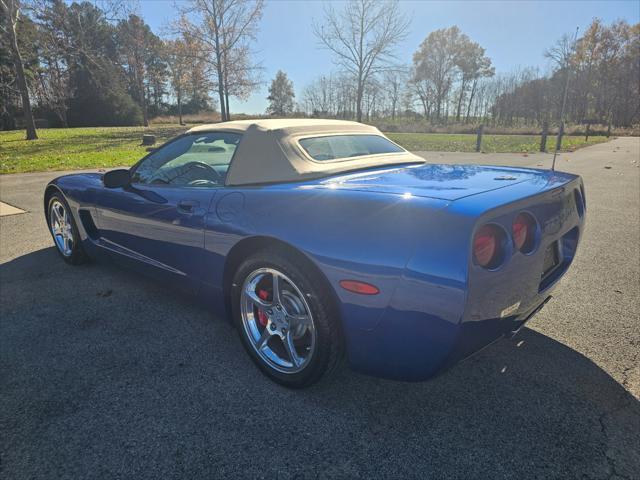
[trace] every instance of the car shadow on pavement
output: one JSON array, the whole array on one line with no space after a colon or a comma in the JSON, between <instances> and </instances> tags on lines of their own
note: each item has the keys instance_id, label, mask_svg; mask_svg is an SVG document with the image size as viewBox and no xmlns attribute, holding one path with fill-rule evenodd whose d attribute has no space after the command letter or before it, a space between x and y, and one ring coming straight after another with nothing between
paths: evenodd
<instances>
[{"instance_id":1,"label":"car shadow on pavement","mask_svg":"<svg viewBox=\"0 0 640 480\"><path fill-rule=\"evenodd\" d=\"M0 423L4 439L0 447L2 466L8 478L65 476L79 478L122 476L141 478L175 477L310 478L376 477L521 478L602 478L617 475L631 479L640 469L640 403L616 380L581 353L537 331L525 328L513 341L500 341L430 382L402 383L363 376L345 369L307 390L291 391L271 383L251 364L228 321L215 319L191 299L144 278L101 263L73 268L63 263L52 247L16 258L0 266Z\"/></svg>"}]
</instances>

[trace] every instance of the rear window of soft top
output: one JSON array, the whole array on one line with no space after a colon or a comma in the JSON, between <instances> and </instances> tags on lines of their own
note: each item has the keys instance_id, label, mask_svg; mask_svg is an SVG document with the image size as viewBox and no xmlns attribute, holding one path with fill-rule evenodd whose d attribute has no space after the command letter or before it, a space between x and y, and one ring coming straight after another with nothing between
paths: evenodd
<instances>
[{"instance_id":1,"label":"rear window of soft top","mask_svg":"<svg viewBox=\"0 0 640 480\"><path fill-rule=\"evenodd\" d=\"M354 135L334 135L315 137L300 139L299 143L311 158L317 161L326 161L344 159L370 155L401 153L406 151L381 135Z\"/></svg>"}]
</instances>

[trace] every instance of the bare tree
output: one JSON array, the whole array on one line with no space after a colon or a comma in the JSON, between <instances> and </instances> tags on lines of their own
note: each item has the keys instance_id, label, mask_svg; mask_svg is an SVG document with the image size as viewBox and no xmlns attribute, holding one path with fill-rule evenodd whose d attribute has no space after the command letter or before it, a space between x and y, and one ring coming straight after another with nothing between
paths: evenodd
<instances>
[{"instance_id":1,"label":"bare tree","mask_svg":"<svg viewBox=\"0 0 640 480\"><path fill-rule=\"evenodd\" d=\"M335 116L338 110L337 103L335 99L337 94L337 85L332 76L321 75L317 80L306 86L303 92L303 100L307 113L313 116L321 115L322 116Z\"/></svg>"},{"instance_id":2,"label":"bare tree","mask_svg":"<svg viewBox=\"0 0 640 480\"><path fill-rule=\"evenodd\" d=\"M465 118L465 123L469 122L471 108L477 89L479 81L483 78L491 77L495 75L495 68L491 66L491 60L487 57L483 56L478 58L478 62L473 64L473 68L469 72L468 78L472 81L472 85Z\"/></svg>"},{"instance_id":3,"label":"bare tree","mask_svg":"<svg viewBox=\"0 0 640 480\"><path fill-rule=\"evenodd\" d=\"M245 101L253 91L260 86L262 69L261 65L252 64L250 48L246 43L231 50L226 61L227 67L225 70L225 106L228 119L230 119L229 97L232 96Z\"/></svg>"},{"instance_id":4,"label":"bare tree","mask_svg":"<svg viewBox=\"0 0 640 480\"><path fill-rule=\"evenodd\" d=\"M415 68L413 70L408 84L409 90L412 94L411 97L415 98L416 96L422 107L425 119L430 119L432 112L433 100L436 96L431 82L423 76L418 75Z\"/></svg>"},{"instance_id":5,"label":"bare tree","mask_svg":"<svg viewBox=\"0 0 640 480\"><path fill-rule=\"evenodd\" d=\"M382 86L377 77L374 75L366 85L363 96L363 112L368 123L371 120L378 117L383 93Z\"/></svg>"},{"instance_id":6,"label":"bare tree","mask_svg":"<svg viewBox=\"0 0 640 480\"><path fill-rule=\"evenodd\" d=\"M388 99L391 118L395 120L399 102L402 94L403 85L406 83L406 70L395 69L394 70L390 70L384 73L383 82L386 88L386 94Z\"/></svg>"},{"instance_id":7,"label":"bare tree","mask_svg":"<svg viewBox=\"0 0 640 480\"><path fill-rule=\"evenodd\" d=\"M545 50L544 55L555 63L558 68L567 68L569 65L574 54L576 46L572 35L568 34L564 34L553 46Z\"/></svg>"},{"instance_id":8,"label":"bare tree","mask_svg":"<svg viewBox=\"0 0 640 480\"><path fill-rule=\"evenodd\" d=\"M174 40L169 40L165 42L166 56L171 86L174 92L177 104L179 120L179 124L183 126L182 109L182 105L185 92L187 87L189 62L188 53L188 48L187 43L179 39Z\"/></svg>"},{"instance_id":9,"label":"bare tree","mask_svg":"<svg viewBox=\"0 0 640 480\"><path fill-rule=\"evenodd\" d=\"M373 0L350 0L342 12L337 12L329 5L325 7L325 18L323 24L314 23L313 29L322 46L334 54L336 64L351 74L356 80L356 119L361 122L363 97L367 83L375 74L389 68L390 64L394 58L394 49L407 36L410 20L401 13L396 0L379 1Z\"/></svg>"},{"instance_id":10,"label":"bare tree","mask_svg":"<svg viewBox=\"0 0 640 480\"><path fill-rule=\"evenodd\" d=\"M443 109L447 103L449 94L458 73L458 62L462 35L457 25L452 27L431 32L421 44L413 57L415 80L428 82L435 96L435 120L440 120Z\"/></svg>"},{"instance_id":11,"label":"bare tree","mask_svg":"<svg viewBox=\"0 0 640 480\"><path fill-rule=\"evenodd\" d=\"M415 95L410 87L410 83L408 83L401 97L401 114L404 116L409 116L417 120L417 115L415 111Z\"/></svg>"},{"instance_id":12,"label":"bare tree","mask_svg":"<svg viewBox=\"0 0 640 480\"><path fill-rule=\"evenodd\" d=\"M71 95L70 80L70 65L72 56L67 33L65 29L67 8L59 2L52 2L45 0L31 0L29 6L33 12L32 17L38 28L40 63L37 73L37 84L34 90L40 103L48 106L60 121L63 128L68 126L68 112Z\"/></svg>"},{"instance_id":13,"label":"bare tree","mask_svg":"<svg viewBox=\"0 0 640 480\"><path fill-rule=\"evenodd\" d=\"M150 64L158 58L160 41L151 31L142 18L132 14L129 18L118 23L118 41L121 52L122 63L126 68L135 97L139 103L142 110L144 127L149 125L148 102L148 96L146 89L149 78Z\"/></svg>"},{"instance_id":14,"label":"bare tree","mask_svg":"<svg viewBox=\"0 0 640 480\"><path fill-rule=\"evenodd\" d=\"M18 42L17 26L21 15L21 6L18 0L0 0L0 10L5 20L0 25L2 33L8 38L8 42L16 74L16 78L21 97L26 127L26 140L34 140L38 138L30 102L29 91L24 70L23 62Z\"/></svg>"},{"instance_id":15,"label":"bare tree","mask_svg":"<svg viewBox=\"0 0 640 480\"><path fill-rule=\"evenodd\" d=\"M463 34L460 38L456 63L460 71L460 84L458 100L456 112L456 121L460 122L462 105L471 84L470 98L468 103L467 114L474 96L477 85L478 79L482 77L489 77L495 74L495 70L491 65L491 60L484 55L485 51L479 44L470 40L469 37Z\"/></svg>"},{"instance_id":16,"label":"bare tree","mask_svg":"<svg viewBox=\"0 0 640 480\"><path fill-rule=\"evenodd\" d=\"M189 6L183 10L183 16L176 25L178 31L186 38L195 38L205 49L200 54L202 58L207 60L213 68L218 92L222 121L230 120L229 105L229 95L242 96L255 87L257 82L251 78L256 69L249 60L250 54L248 46L255 37L263 8L263 0L190 0Z\"/></svg>"},{"instance_id":17,"label":"bare tree","mask_svg":"<svg viewBox=\"0 0 640 480\"><path fill-rule=\"evenodd\" d=\"M565 80L563 90L563 97L562 106L558 113L558 120L564 124L563 116L568 93L569 83L569 79L576 48L576 42L574 38L568 34L564 34L556 43L555 45L545 51L545 56L554 61L559 69L565 72Z\"/></svg>"}]
</instances>

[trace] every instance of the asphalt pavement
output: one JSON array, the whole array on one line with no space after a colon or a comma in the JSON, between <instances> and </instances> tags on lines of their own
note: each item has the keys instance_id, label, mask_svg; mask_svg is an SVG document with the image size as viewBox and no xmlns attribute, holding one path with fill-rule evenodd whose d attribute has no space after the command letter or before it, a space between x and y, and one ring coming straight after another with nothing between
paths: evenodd
<instances>
[{"instance_id":1,"label":"asphalt pavement","mask_svg":"<svg viewBox=\"0 0 640 480\"><path fill-rule=\"evenodd\" d=\"M420 383L402 383L362 376L343 368L333 377L305 391L289 391L270 382L253 366L228 322L213 316L192 298L175 293L147 279L106 264L69 267L57 256L43 219L42 194L46 182L60 173L0 176L0 200L28 213L0 217L0 477L4 479L183 478L640 478L640 138L623 138L559 156L557 168L583 175L587 199L587 227L575 262L556 290L554 298L515 339L498 342L434 380ZM550 166L551 155L424 154L429 161Z\"/></svg>"}]
</instances>

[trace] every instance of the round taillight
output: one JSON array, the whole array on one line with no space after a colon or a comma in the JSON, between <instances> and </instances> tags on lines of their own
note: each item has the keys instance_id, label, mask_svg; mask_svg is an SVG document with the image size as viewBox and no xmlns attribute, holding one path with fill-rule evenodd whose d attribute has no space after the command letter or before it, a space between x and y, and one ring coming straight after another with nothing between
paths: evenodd
<instances>
[{"instance_id":1,"label":"round taillight","mask_svg":"<svg viewBox=\"0 0 640 480\"><path fill-rule=\"evenodd\" d=\"M526 213L520 213L513 222L512 229L512 233L514 244L516 249L524 253L529 253L533 250L535 243L536 223L532 216Z\"/></svg>"},{"instance_id":2,"label":"round taillight","mask_svg":"<svg viewBox=\"0 0 640 480\"><path fill-rule=\"evenodd\" d=\"M503 252L503 244L502 246L503 233L498 227L490 225L485 225L476 232L473 242L473 253L475 262L482 267L487 268L496 268L500 263Z\"/></svg>"}]
</instances>

